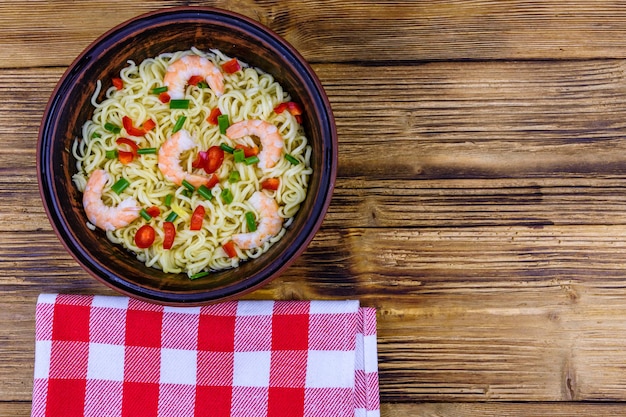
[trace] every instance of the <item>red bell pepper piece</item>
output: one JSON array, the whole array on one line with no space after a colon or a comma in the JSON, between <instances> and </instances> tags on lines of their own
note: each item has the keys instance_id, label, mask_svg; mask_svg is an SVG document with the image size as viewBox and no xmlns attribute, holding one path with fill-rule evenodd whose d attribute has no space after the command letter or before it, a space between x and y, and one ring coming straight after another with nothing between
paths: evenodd
<instances>
[{"instance_id":1,"label":"red bell pepper piece","mask_svg":"<svg viewBox=\"0 0 626 417\"><path fill-rule=\"evenodd\" d=\"M207 181L205 185L209 190L219 183L219 178L217 175L213 174L212 174Z\"/></svg>"},{"instance_id":2,"label":"red bell pepper piece","mask_svg":"<svg viewBox=\"0 0 626 417\"><path fill-rule=\"evenodd\" d=\"M171 98L167 92L163 92L158 95L159 99L162 103L166 104L170 102Z\"/></svg>"},{"instance_id":3,"label":"red bell pepper piece","mask_svg":"<svg viewBox=\"0 0 626 417\"><path fill-rule=\"evenodd\" d=\"M124 85L124 83L122 79L118 77L114 77L113 79L112 77L112 83L114 87L118 90L122 90Z\"/></svg>"},{"instance_id":4,"label":"red bell pepper piece","mask_svg":"<svg viewBox=\"0 0 626 417\"><path fill-rule=\"evenodd\" d=\"M199 83L203 81L204 81L204 77L200 75L195 75L191 77L190 77L188 81L186 82L190 85L195 86Z\"/></svg>"},{"instance_id":5,"label":"red bell pepper piece","mask_svg":"<svg viewBox=\"0 0 626 417\"><path fill-rule=\"evenodd\" d=\"M148 131L153 129L156 125L156 123L150 119L146 120L141 128L138 128L134 126L131 118L125 115L122 120L125 129L129 135L134 136L144 136Z\"/></svg>"},{"instance_id":6,"label":"red bell pepper piece","mask_svg":"<svg viewBox=\"0 0 626 417\"><path fill-rule=\"evenodd\" d=\"M282 102L275 106L275 108L273 109L275 113L280 114L287 109L287 102Z\"/></svg>"},{"instance_id":7,"label":"red bell pepper piece","mask_svg":"<svg viewBox=\"0 0 626 417\"><path fill-rule=\"evenodd\" d=\"M191 219L190 230L200 230L202 227L203 220L205 215L205 209L203 205L198 205L195 209L192 215Z\"/></svg>"},{"instance_id":8,"label":"red bell pepper piece","mask_svg":"<svg viewBox=\"0 0 626 417\"><path fill-rule=\"evenodd\" d=\"M298 123L302 123L302 118L303 110L301 105L295 102L292 101L280 103L274 108L274 112L278 114L282 113L283 111L288 110L295 118Z\"/></svg>"},{"instance_id":9,"label":"red bell pepper piece","mask_svg":"<svg viewBox=\"0 0 626 417\"><path fill-rule=\"evenodd\" d=\"M127 164L131 162L137 156L137 152L138 148L137 144L128 138L121 137L116 140L117 145L126 145L132 150L128 151L122 150L118 150L118 158L123 164Z\"/></svg>"},{"instance_id":10,"label":"red bell pepper piece","mask_svg":"<svg viewBox=\"0 0 626 417\"><path fill-rule=\"evenodd\" d=\"M243 149L244 151L244 157L247 158L251 156L253 156L258 155L259 151L259 150L258 146L248 146L240 144L235 145L235 149Z\"/></svg>"},{"instance_id":11,"label":"red bell pepper piece","mask_svg":"<svg viewBox=\"0 0 626 417\"><path fill-rule=\"evenodd\" d=\"M146 211L150 216L154 218L159 216L160 215L160 211L159 207L155 206L152 206L148 208L147 207Z\"/></svg>"},{"instance_id":12,"label":"red bell pepper piece","mask_svg":"<svg viewBox=\"0 0 626 417\"><path fill-rule=\"evenodd\" d=\"M279 178L269 178L261 182L261 188L273 191L279 190L280 182Z\"/></svg>"},{"instance_id":13,"label":"red bell pepper piece","mask_svg":"<svg viewBox=\"0 0 626 417\"><path fill-rule=\"evenodd\" d=\"M134 240L136 245L140 248L143 249L150 247L154 241L156 235L155 231L151 225L145 224L137 230Z\"/></svg>"},{"instance_id":14,"label":"red bell pepper piece","mask_svg":"<svg viewBox=\"0 0 626 417\"><path fill-rule=\"evenodd\" d=\"M217 107L213 109L212 109L209 115L206 120L212 125L218 125L218 116L220 116L222 114L219 108Z\"/></svg>"},{"instance_id":15,"label":"red bell pepper piece","mask_svg":"<svg viewBox=\"0 0 626 417\"><path fill-rule=\"evenodd\" d=\"M232 240L223 244L222 246L224 250L228 257L233 258L237 256L237 252L236 251L234 242Z\"/></svg>"},{"instance_id":16,"label":"red bell pepper piece","mask_svg":"<svg viewBox=\"0 0 626 417\"><path fill-rule=\"evenodd\" d=\"M240 70L241 68L240 64L239 63L236 58L232 58L232 59L223 64L222 65L222 69L228 74L232 74Z\"/></svg>"},{"instance_id":17,"label":"red bell pepper piece","mask_svg":"<svg viewBox=\"0 0 626 417\"><path fill-rule=\"evenodd\" d=\"M170 250L173 245L176 233L176 230L174 225L173 222L164 222L163 225L164 234L163 245L163 249Z\"/></svg>"},{"instance_id":18,"label":"red bell pepper piece","mask_svg":"<svg viewBox=\"0 0 626 417\"><path fill-rule=\"evenodd\" d=\"M147 119L142 125L143 130L147 133L156 127L156 122L155 122L151 119Z\"/></svg>"}]
</instances>

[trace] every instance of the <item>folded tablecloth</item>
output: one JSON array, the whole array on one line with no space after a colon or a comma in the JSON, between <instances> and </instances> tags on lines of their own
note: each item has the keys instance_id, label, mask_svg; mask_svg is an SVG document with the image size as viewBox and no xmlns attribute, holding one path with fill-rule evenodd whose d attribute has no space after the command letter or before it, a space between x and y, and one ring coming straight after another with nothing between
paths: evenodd
<instances>
[{"instance_id":1,"label":"folded tablecloth","mask_svg":"<svg viewBox=\"0 0 626 417\"><path fill-rule=\"evenodd\" d=\"M59 417L184 417L259 416L278 417L313 416L328 417L379 416L379 401L375 309L360 307L358 301L234 301L199 307L169 307L152 304L125 297L41 294L36 309L36 341L32 417L54 416Z\"/></svg>"}]
</instances>

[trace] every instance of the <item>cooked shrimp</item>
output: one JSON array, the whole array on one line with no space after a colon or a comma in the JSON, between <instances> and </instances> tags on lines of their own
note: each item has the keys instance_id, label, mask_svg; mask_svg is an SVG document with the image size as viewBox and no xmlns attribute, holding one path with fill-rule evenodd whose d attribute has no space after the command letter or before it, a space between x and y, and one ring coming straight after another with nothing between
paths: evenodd
<instances>
[{"instance_id":1,"label":"cooked shrimp","mask_svg":"<svg viewBox=\"0 0 626 417\"><path fill-rule=\"evenodd\" d=\"M259 161L258 166L262 169L273 168L280 159L284 145L284 141L276 126L263 120L254 119L238 122L232 125L227 129L226 134L230 139L235 140L247 136L256 136L260 139L261 145L261 151L258 155Z\"/></svg>"},{"instance_id":2,"label":"cooked shrimp","mask_svg":"<svg viewBox=\"0 0 626 417\"><path fill-rule=\"evenodd\" d=\"M188 173L183 170L180 161L180 154L185 151L189 150L197 146L187 130L181 129L164 142L158 152L158 167L166 179L180 186L184 180L197 187L207 183L209 178L199 175Z\"/></svg>"},{"instance_id":3,"label":"cooked shrimp","mask_svg":"<svg viewBox=\"0 0 626 417\"><path fill-rule=\"evenodd\" d=\"M260 191L256 191L248 201L258 213L260 218L256 231L252 232L237 234L233 235L232 240L240 249L251 249L259 247L272 237L276 235L280 232L282 225L282 220L278 213L279 208L275 199Z\"/></svg>"},{"instance_id":4,"label":"cooked shrimp","mask_svg":"<svg viewBox=\"0 0 626 417\"><path fill-rule=\"evenodd\" d=\"M189 79L193 76L200 76L204 77L210 88L214 91L217 96L221 96L224 92L224 78L219 68L206 58L195 55L187 55L170 64L164 77L164 83L168 88L168 93L171 99L183 99L185 95L185 88Z\"/></svg>"},{"instance_id":5,"label":"cooked shrimp","mask_svg":"<svg viewBox=\"0 0 626 417\"><path fill-rule=\"evenodd\" d=\"M91 223L100 228L106 230L114 230L126 226L139 217L140 208L134 198L129 197L122 201L117 207L107 206L102 200L102 194L104 187L110 177L105 170L96 170L91 175L87 183L83 196L83 205L88 218Z\"/></svg>"}]
</instances>

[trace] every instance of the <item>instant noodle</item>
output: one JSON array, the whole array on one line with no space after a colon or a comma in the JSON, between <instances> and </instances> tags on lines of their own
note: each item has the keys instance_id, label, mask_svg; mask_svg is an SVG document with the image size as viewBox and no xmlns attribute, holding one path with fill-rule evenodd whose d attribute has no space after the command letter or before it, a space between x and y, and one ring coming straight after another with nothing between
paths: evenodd
<instances>
[{"instance_id":1,"label":"instant noodle","mask_svg":"<svg viewBox=\"0 0 626 417\"><path fill-rule=\"evenodd\" d=\"M114 77L101 102L97 100L103 84L98 80L92 101L95 110L91 119L83 125L82 136L74 141L72 151L77 161L77 172L73 177L74 183L83 194L83 204L91 227L105 229L107 238L135 253L141 262L169 273L185 272L193 278L209 275L211 271L237 267L241 261L260 256L283 235L305 198L311 170L310 165L311 149L300 123L302 110L270 75L215 50L203 52L193 48L147 59L137 65L132 61Z\"/></svg>"}]
</instances>

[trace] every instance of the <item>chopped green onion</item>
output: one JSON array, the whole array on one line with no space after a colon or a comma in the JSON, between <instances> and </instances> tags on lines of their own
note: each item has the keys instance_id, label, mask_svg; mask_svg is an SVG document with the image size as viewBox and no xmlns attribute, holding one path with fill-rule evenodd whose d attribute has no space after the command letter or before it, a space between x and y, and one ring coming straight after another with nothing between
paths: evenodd
<instances>
[{"instance_id":1,"label":"chopped green onion","mask_svg":"<svg viewBox=\"0 0 626 417\"><path fill-rule=\"evenodd\" d=\"M97 132L93 132L91 136L92 139L96 139L101 137L101 135Z\"/></svg>"},{"instance_id":2,"label":"chopped green onion","mask_svg":"<svg viewBox=\"0 0 626 417\"><path fill-rule=\"evenodd\" d=\"M253 212L246 212L245 215L246 222L248 230L248 232L252 232L256 231L257 228L255 216Z\"/></svg>"},{"instance_id":3,"label":"chopped green onion","mask_svg":"<svg viewBox=\"0 0 626 417\"><path fill-rule=\"evenodd\" d=\"M235 183L237 182L241 179L240 174L238 171L232 171L229 175L228 181L231 183Z\"/></svg>"},{"instance_id":4,"label":"chopped green onion","mask_svg":"<svg viewBox=\"0 0 626 417\"><path fill-rule=\"evenodd\" d=\"M220 146L220 148L224 151L232 154L233 153L235 149L231 147L224 143L221 143Z\"/></svg>"},{"instance_id":5,"label":"chopped green onion","mask_svg":"<svg viewBox=\"0 0 626 417\"><path fill-rule=\"evenodd\" d=\"M186 116L182 115L177 120L173 128L172 129L172 133L175 133L179 131L183 126L186 119Z\"/></svg>"},{"instance_id":6,"label":"chopped green onion","mask_svg":"<svg viewBox=\"0 0 626 417\"><path fill-rule=\"evenodd\" d=\"M235 149L233 153L234 157L234 162L238 163L240 162L244 162L245 158L245 153L244 149L240 148L236 149Z\"/></svg>"},{"instance_id":7,"label":"chopped green onion","mask_svg":"<svg viewBox=\"0 0 626 417\"><path fill-rule=\"evenodd\" d=\"M118 155L117 150L107 150L105 154L107 159L113 159L117 158Z\"/></svg>"},{"instance_id":8,"label":"chopped green onion","mask_svg":"<svg viewBox=\"0 0 626 417\"><path fill-rule=\"evenodd\" d=\"M220 130L220 134L225 134L227 129L230 125L229 119L228 115L224 114L217 116L218 125Z\"/></svg>"},{"instance_id":9,"label":"chopped green onion","mask_svg":"<svg viewBox=\"0 0 626 417\"><path fill-rule=\"evenodd\" d=\"M107 122L104 126L105 130L106 130L112 133L116 134L121 132L121 127L118 126L112 123Z\"/></svg>"},{"instance_id":10,"label":"chopped green onion","mask_svg":"<svg viewBox=\"0 0 626 417\"><path fill-rule=\"evenodd\" d=\"M164 86L160 87L156 87L151 90L151 93L154 94L158 94L163 93L168 91L168 87L167 86Z\"/></svg>"},{"instance_id":11,"label":"chopped green onion","mask_svg":"<svg viewBox=\"0 0 626 417\"><path fill-rule=\"evenodd\" d=\"M285 157L286 160L290 162L290 163L294 165L297 165L301 162L290 154L286 154Z\"/></svg>"},{"instance_id":12,"label":"chopped green onion","mask_svg":"<svg viewBox=\"0 0 626 417\"><path fill-rule=\"evenodd\" d=\"M188 190L192 192L195 191L196 188L190 183L185 179L182 180L182 185Z\"/></svg>"},{"instance_id":13,"label":"chopped green onion","mask_svg":"<svg viewBox=\"0 0 626 417\"><path fill-rule=\"evenodd\" d=\"M229 189L225 188L226 189L223 189L220 195L224 203L228 204L232 203L232 202L234 198L231 191Z\"/></svg>"},{"instance_id":14,"label":"chopped green onion","mask_svg":"<svg viewBox=\"0 0 626 417\"><path fill-rule=\"evenodd\" d=\"M173 211L166 217L165 221L168 222L173 222L178 216L179 215L175 212Z\"/></svg>"},{"instance_id":15,"label":"chopped green onion","mask_svg":"<svg viewBox=\"0 0 626 417\"><path fill-rule=\"evenodd\" d=\"M246 157L244 161L246 165L251 165L259 162L259 157L255 155L253 156L251 156L247 158Z\"/></svg>"},{"instance_id":16,"label":"chopped green onion","mask_svg":"<svg viewBox=\"0 0 626 417\"><path fill-rule=\"evenodd\" d=\"M119 195L120 193L130 185L130 183L127 179L123 178L121 178L116 182L115 182L111 188L115 193Z\"/></svg>"},{"instance_id":17,"label":"chopped green onion","mask_svg":"<svg viewBox=\"0 0 626 417\"><path fill-rule=\"evenodd\" d=\"M207 88L209 87L208 83L205 82L205 81L201 81L197 83L197 87L203 89L203 88Z\"/></svg>"},{"instance_id":18,"label":"chopped green onion","mask_svg":"<svg viewBox=\"0 0 626 417\"><path fill-rule=\"evenodd\" d=\"M204 185L201 185L197 190L198 194L207 200L211 200L213 197L211 190Z\"/></svg>"},{"instance_id":19,"label":"chopped green onion","mask_svg":"<svg viewBox=\"0 0 626 417\"><path fill-rule=\"evenodd\" d=\"M190 276L189 278L192 280L193 280L204 277L209 275L211 273L208 271L203 271L199 272Z\"/></svg>"},{"instance_id":20,"label":"chopped green onion","mask_svg":"<svg viewBox=\"0 0 626 417\"><path fill-rule=\"evenodd\" d=\"M165 206L169 207L171 204L173 197L173 195L172 194L168 194L165 198L165 202L164 200Z\"/></svg>"},{"instance_id":21,"label":"chopped green onion","mask_svg":"<svg viewBox=\"0 0 626 417\"><path fill-rule=\"evenodd\" d=\"M186 99L178 99L174 100L170 100L169 104L170 109L188 109L190 105L190 100Z\"/></svg>"},{"instance_id":22,"label":"chopped green onion","mask_svg":"<svg viewBox=\"0 0 626 417\"><path fill-rule=\"evenodd\" d=\"M141 155L150 154L155 154L157 153L157 149L155 148L139 148L137 151L137 153Z\"/></svg>"},{"instance_id":23,"label":"chopped green onion","mask_svg":"<svg viewBox=\"0 0 626 417\"><path fill-rule=\"evenodd\" d=\"M191 198L193 194L193 192L187 189L184 189L181 193L184 197Z\"/></svg>"},{"instance_id":24,"label":"chopped green onion","mask_svg":"<svg viewBox=\"0 0 626 417\"><path fill-rule=\"evenodd\" d=\"M142 208L139 213L146 221L150 221L152 218L152 216L143 208Z\"/></svg>"}]
</instances>

